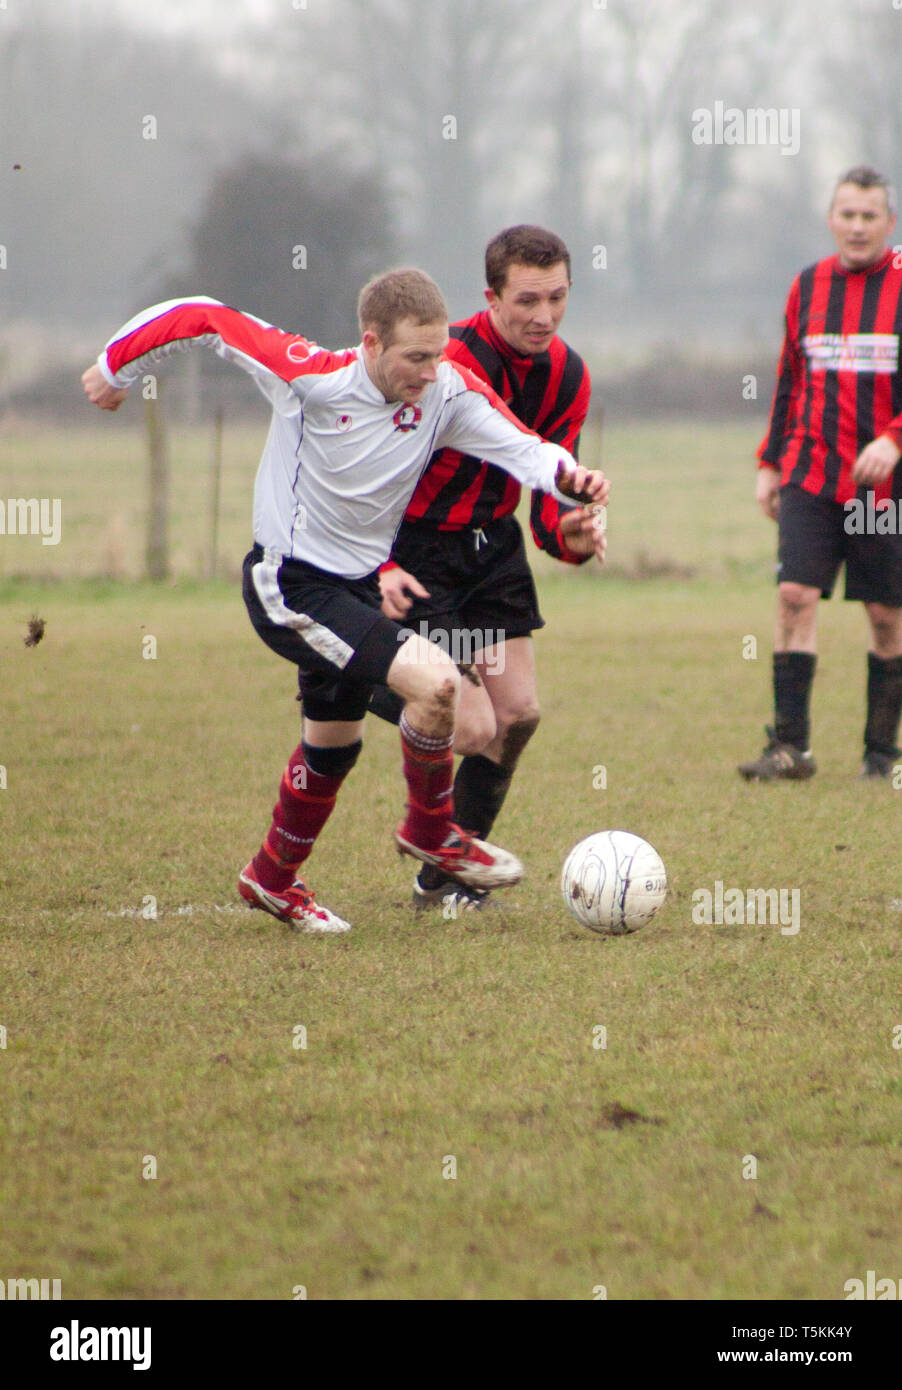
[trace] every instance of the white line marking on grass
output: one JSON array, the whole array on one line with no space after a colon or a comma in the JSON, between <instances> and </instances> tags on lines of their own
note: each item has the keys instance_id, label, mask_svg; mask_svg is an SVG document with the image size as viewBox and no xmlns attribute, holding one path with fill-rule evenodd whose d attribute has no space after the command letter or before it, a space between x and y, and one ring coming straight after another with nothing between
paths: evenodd
<instances>
[{"instance_id":1,"label":"white line marking on grass","mask_svg":"<svg viewBox=\"0 0 902 1390\"><path fill-rule=\"evenodd\" d=\"M157 909L157 920L166 915L191 916L195 911L204 912L213 911L217 913L246 914L252 910L249 906L234 904L213 905L201 904L196 905L186 904L173 909ZM126 907L116 911L108 911L104 914L108 917L125 918L143 917L143 910L132 907Z\"/></svg>"}]
</instances>

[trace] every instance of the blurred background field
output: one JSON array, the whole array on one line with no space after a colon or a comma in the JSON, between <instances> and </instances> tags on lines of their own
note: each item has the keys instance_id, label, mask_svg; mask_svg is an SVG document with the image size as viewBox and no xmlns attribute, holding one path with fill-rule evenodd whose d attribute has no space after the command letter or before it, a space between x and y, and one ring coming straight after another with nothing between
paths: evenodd
<instances>
[{"instance_id":1,"label":"blurred background field","mask_svg":"<svg viewBox=\"0 0 902 1390\"><path fill-rule=\"evenodd\" d=\"M656 573L725 575L759 573L772 561L774 534L762 521L753 503L755 452L764 427L757 413L747 424L684 420L586 427L580 453L587 467L603 466L615 485L608 520L611 573L641 576ZM8 422L0 435L0 499L18 497L61 498L62 532L59 546L44 545L37 535L0 538L0 575L53 578L104 577L133 580L144 576L148 502L147 447L138 390L114 418L105 415L90 427L64 429L34 422ZM170 461L170 564L173 577L203 579L211 574L214 423L190 426L175 421L167 426ZM267 417L264 409L259 423L226 421L223 431L216 574L234 577L250 544L253 482L265 434ZM555 565L531 547L539 572Z\"/></svg>"}]
</instances>

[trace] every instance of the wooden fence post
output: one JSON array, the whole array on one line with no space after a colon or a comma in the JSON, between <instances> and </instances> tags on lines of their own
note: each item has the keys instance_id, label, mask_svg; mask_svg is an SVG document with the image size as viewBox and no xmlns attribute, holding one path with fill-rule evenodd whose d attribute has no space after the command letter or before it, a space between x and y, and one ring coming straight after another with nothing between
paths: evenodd
<instances>
[{"instance_id":1,"label":"wooden fence post","mask_svg":"<svg viewBox=\"0 0 902 1390\"><path fill-rule=\"evenodd\" d=\"M169 576L169 461L162 412L155 396L145 400L145 413L148 447L148 518L146 548L146 572L150 580L166 580Z\"/></svg>"}]
</instances>

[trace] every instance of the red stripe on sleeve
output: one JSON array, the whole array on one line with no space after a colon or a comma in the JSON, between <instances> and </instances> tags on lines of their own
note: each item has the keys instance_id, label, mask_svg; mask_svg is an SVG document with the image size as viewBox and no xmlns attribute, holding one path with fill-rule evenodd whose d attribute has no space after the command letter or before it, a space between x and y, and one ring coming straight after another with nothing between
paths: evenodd
<instances>
[{"instance_id":1,"label":"red stripe on sleeve","mask_svg":"<svg viewBox=\"0 0 902 1390\"><path fill-rule=\"evenodd\" d=\"M218 335L226 344L262 365L286 382L311 371L324 372L340 369L356 357L355 349L342 353L312 352L314 345L302 337L261 322L228 306L212 304L186 303L166 311L109 345L106 351L109 368L114 374L146 353L167 345L212 334Z\"/></svg>"}]
</instances>

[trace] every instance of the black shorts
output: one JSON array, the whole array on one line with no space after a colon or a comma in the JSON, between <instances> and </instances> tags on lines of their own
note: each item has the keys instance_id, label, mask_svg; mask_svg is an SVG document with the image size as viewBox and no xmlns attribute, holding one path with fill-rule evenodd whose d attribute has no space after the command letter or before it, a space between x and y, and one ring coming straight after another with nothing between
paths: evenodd
<instances>
[{"instance_id":1,"label":"black shorts","mask_svg":"<svg viewBox=\"0 0 902 1390\"><path fill-rule=\"evenodd\" d=\"M269 556L256 543L243 562L243 595L253 625L267 646L298 666L298 682L305 715L314 720L355 721L364 718L373 686L383 683L405 637L402 627L382 615L377 575L373 574L358 580L345 579L298 560Z\"/></svg>"},{"instance_id":2,"label":"black shorts","mask_svg":"<svg viewBox=\"0 0 902 1390\"><path fill-rule=\"evenodd\" d=\"M521 529L515 517L510 515L486 524L481 530L440 531L414 523L402 524L391 556L430 591L429 599L415 599L403 622L407 628L435 640L441 634L454 661L470 661L483 647L525 636L544 626L533 578L527 559Z\"/></svg>"},{"instance_id":3,"label":"black shorts","mask_svg":"<svg viewBox=\"0 0 902 1390\"><path fill-rule=\"evenodd\" d=\"M819 588L824 598L830 597L839 567L845 561L845 599L902 608L902 535L854 534L850 526L851 519L843 504L811 493L790 483L780 489L779 515L778 582L791 582Z\"/></svg>"}]
</instances>

